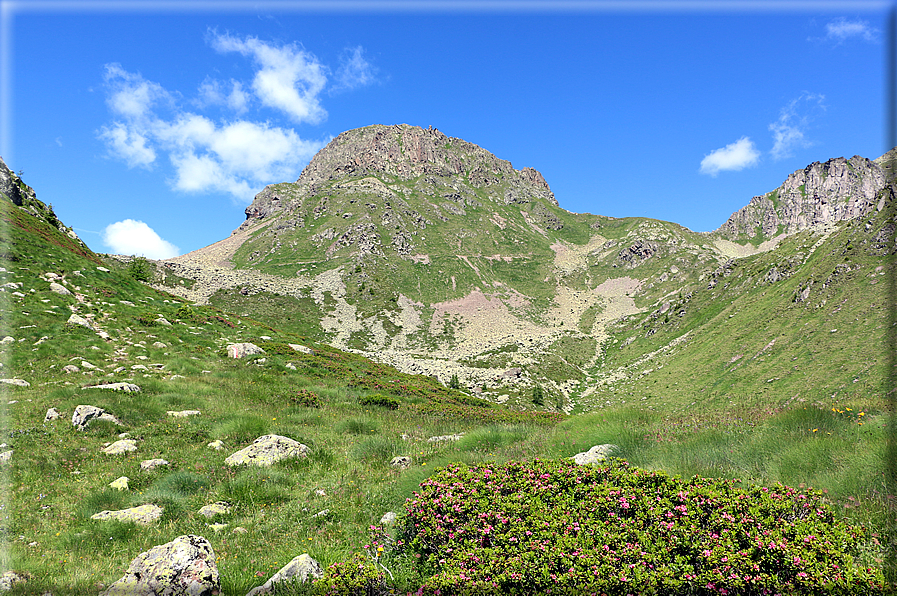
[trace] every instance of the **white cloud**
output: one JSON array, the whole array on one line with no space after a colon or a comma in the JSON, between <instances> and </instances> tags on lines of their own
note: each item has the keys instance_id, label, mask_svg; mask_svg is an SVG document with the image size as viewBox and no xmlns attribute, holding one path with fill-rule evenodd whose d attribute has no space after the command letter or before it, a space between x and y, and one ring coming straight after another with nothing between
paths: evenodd
<instances>
[{"instance_id":1,"label":"white cloud","mask_svg":"<svg viewBox=\"0 0 897 596\"><path fill-rule=\"evenodd\" d=\"M199 87L199 97L195 102L198 107L205 107L211 105L222 105L227 107L238 114L242 114L248 110L250 100L250 96L243 89L242 83L234 80L230 80L230 92L226 90L220 81L207 77Z\"/></svg>"},{"instance_id":2,"label":"white cloud","mask_svg":"<svg viewBox=\"0 0 897 596\"><path fill-rule=\"evenodd\" d=\"M823 95L804 92L801 96L793 100L781 109L779 119L768 126L773 135L774 145L770 152L773 159L778 160L792 156L795 148L805 148L811 146L812 142L807 138L805 133L814 117L825 110Z\"/></svg>"},{"instance_id":3,"label":"white cloud","mask_svg":"<svg viewBox=\"0 0 897 596\"><path fill-rule=\"evenodd\" d=\"M296 122L318 123L326 118L327 113L320 105L318 96L327 84L326 67L318 61L316 57L293 44L278 47L270 45L253 37L241 39L226 34L220 35L214 34L210 45L220 53L236 52L253 58L260 68L255 75L252 85L258 99L264 105L281 110L288 115Z\"/></svg>"},{"instance_id":4,"label":"white cloud","mask_svg":"<svg viewBox=\"0 0 897 596\"><path fill-rule=\"evenodd\" d=\"M376 80L376 68L367 61L364 57L364 49L360 46L352 48L347 48L343 53L341 57L341 63L336 75L337 84L335 90L349 90L374 83Z\"/></svg>"},{"instance_id":5,"label":"white cloud","mask_svg":"<svg viewBox=\"0 0 897 596\"><path fill-rule=\"evenodd\" d=\"M852 38L859 38L868 42L876 42L879 38L879 30L870 26L868 22L859 20L851 21L844 18L840 18L826 24L826 40L833 41L840 44Z\"/></svg>"},{"instance_id":6,"label":"white cloud","mask_svg":"<svg viewBox=\"0 0 897 596\"><path fill-rule=\"evenodd\" d=\"M109 106L118 119L98 131L98 137L104 141L110 154L126 162L129 167L150 167L156 162L157 154L166 154L176 172L170 183L175 189L185 192L225 192L247 203L266 184L296 178L303 165L323 146L324 142L302 140L294 130L273 126L267 122L243 120L216 122L202 115L179 109L169 94L157 84L144 79L141 75L127 72L116 65L110 65L107 69L110 92ZM240 84L232 81L229 95L224 95L220 83L207 79L200 87L200 99L196 103L224 102L239 111L246 103ZM156 105L157 98L166 98L166 103Z\"/></svg>"},{"instance_id":7,"label":"white cloud","mask_svg":"<svg viewBox=\"0 0 897 596\"><path fill-rule=\"evenodd\" d=\"M701 162L700 172L714 177L721 171L727 170L736 171L758 164L760 153L756 149L753 142L747 137L742 137L737 141L727 145L723 148L717 149L705 156Z\"/></svg>"},{"instance_id":8,"label":"white cloud","mask_svg":"<svg viewBox=\"0 0 897 596\"><path fill-rule=\"evenodd\" d=\"M102 241L115 254L142 256L153 259L166 259L180 255L179 248L163 239L151 228L144 222L130 219L126 219L107 226L102 233Z\"/></svg>"}]
</instances>

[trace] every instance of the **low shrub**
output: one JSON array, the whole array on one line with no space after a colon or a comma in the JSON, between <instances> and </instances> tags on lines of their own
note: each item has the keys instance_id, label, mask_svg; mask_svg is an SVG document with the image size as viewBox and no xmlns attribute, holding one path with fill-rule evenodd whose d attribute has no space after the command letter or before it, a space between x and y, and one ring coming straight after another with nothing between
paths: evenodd
<instances>
[{"instance_id":1,"label":"low shrub","mask_svg":"<svg viewBox=\"0 0 897 596\"><path fill-rule=\"evenodd\" d=\"M882 571L857 566L853 561L865 545L863 531L837 520L818 493L781 486L739 489L734 481L694 477L688 480L630 467L625 461L612 459L602 465L578 466L569 461L540 461L473 467L457 464L446 466L421 484L421 491L408 501L399 537L425 580L418 594L487 594L577 593L728 594L884 594Z\"/></svg>"},{"instance_id":2,"label":"low shrub","mask_svg":"<svg viewBox=\"0 0 897 596\"><path fill-rule=\"evenodd\" d=\"M386 583L385 574L377 568L375 564L363 555L355 553L349 560L334 563L327 568L323 576L313 584L312 593L321 596L379 596L393 593Z\"/></svg>"},{"instance_id":3,"label":"low shrub","mask_svg":"<svg viewBox=\"0 0 897 596\"><path fill-rule=\"evenodd\" d=\"M317 393L303 389L297 391L296 395L290 397L290 401L295 404L305 407L314 408L319 408L323 406L323 400Z\"/></svg>"},{"instance_id":4,"label":"low shrub","mask_svg":"<svg viewBox=\"0 0 897 596\"><path fill-rule=\"evenodd\" d=\"M360 397L358 403L363 406L368 406L368 405L384 407L391 410L397 410L402 402L396 398L379 394L371 394L369 395Z\"/></svg>"}]
</instances>

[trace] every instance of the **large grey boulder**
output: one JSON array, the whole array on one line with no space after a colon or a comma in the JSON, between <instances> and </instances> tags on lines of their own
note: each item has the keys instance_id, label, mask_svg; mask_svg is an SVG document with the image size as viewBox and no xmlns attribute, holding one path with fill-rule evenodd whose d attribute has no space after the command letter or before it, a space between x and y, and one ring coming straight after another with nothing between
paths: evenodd
<instances>
[{"instance_id":1,"label":"large grey boulder","mask_svg":"<svg viewBox=\"0 0 897 596\"><path fill-rule=\"evenodd\" d=\"M105 420L116 424L121 425L120 421L113 415L101 408L89 405L78 405L76 408L72 417L72 424L79 430L84 430L92 420Z\"/></svg>"},{"instance_id":2,"label":"large grey boulder","mask_svg":"<svg viewBox=\"0 0 897 596\"><path fill-rule=\"evenodd\" d=\"M105 510L91 516L91 519L100 521L109 520L113 520L125 522L133 522L142 525L147 525L160 518L163 512L163 508L152 504L147 504L139 506L120 510Z\"/></svg>"},{"instance_id":3,"label":"large grey boulder","mask_svg":"<svg viewBox=\"0 0 897 596\"><path fill-rule=\"evenodd\" d=\"M226 349L229 357L238 359L253 355L261 354L265 353L263 349L253 343L245 342L246 343L229 344Z\"/></svg>"},{"instance_id":4,"label":"large grey boulder","mask_svg":"<svg viewBox=\"0 0 897 596\"><path fill-rule=\"evenodd\" d=\"M221 589L215 554L209 541L203 537L195 535L182 535L170 542L153 548L139 555L131 562L125 575L110 586L99 596L210 596L219 594Z\"/></svg>"},{"instance_id":5,"label":"large grey boulder","mask_svg":"<svg viewBox=\"0 0 897 596\"><path fill-rule=\"evenodd\" d=\"M255 588L250 591L246 596L258 596L273 593L276 588L276 584L286 581L297 581L304 584L310 576L314 579L320 579L323 575L323 571L319 563L308 554L305 553L294 558L262 585Z\"/></svg>"},{"instance_id":6,"label":"large grey boulder","mask_svg":"<svg viewBox=\"0 0 897 596\"><path fill-rule=\"evenodd\" d=\"M603 444L593 446L589 451L578 453L572 458L577 465L587 465L597 463L603 461L612 456L619 450L619 446L612 444Z\"/></svg>"},{"instance_id":7,"label":"large grey boulder","mask_svg":"<svg viewBox=\"0 0 897 596\"><path fill-rule=\"evenodd\" d=\"M274 463L283 459L307 457L308 447L290 438L272 434L259 437L249 446L231 455L225 459L225 464L232 466L241 465L254 465L264 467L269 467Z\"/></svg>"}]
</instances>

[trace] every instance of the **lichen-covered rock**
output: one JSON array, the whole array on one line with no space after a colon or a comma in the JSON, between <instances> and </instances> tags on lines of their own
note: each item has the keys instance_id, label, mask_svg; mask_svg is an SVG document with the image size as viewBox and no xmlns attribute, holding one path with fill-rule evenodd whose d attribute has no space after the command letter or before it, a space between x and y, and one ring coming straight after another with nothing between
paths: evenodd
<instances>
[{"instance_id":1,"label":"lichen-covered rock","mask_svg":"<svg viewBox=\"0 0 897 596\"><path fill-rule=\"evenodd\" d=\"M378 525L384 526L388 526L393 524L397 518L397 514L391 511L387 511L381 518Z\"/></svg>"},{"instance_id":2,"label":"lichen-covered rock","mask_svg":"<svg viewBox=\"0 0 897 596\"><path fill-rule=\"evenodd\" d=\"M128 483L130 478L123 476L117 479L109 484L110 487L116 489L120 491L124 490L128 490L129 486Z\"/></svg>"},{"instance_id":3,"label":"lichen-covered rock","mask_svg":"<svg viewBox=\"0 0 897 596\"><path fill-rule=\"evenodd\" d=\"M207 447L214 450L219 451L223 449L224 445L222 441L220 440L216 440L207 444Z\"/></svg>"},{"instance_id":4,"label":"lichen-covered rock","mask_svg":"<svg viewBox=\"0 0 897 596\"><path fill-rule=\"evenodd\" d=\"M72 424L79 430L84 430L92 420L104 420L121 425L120 421L113 415L101 408L89 405L78 405L73 413Z\"/></svg>"},{"instance_id":5,"label":"lichen-covered rock","mask_svg":"<svg viewBox=\"0 0 897 596\"><path fill-rule=\"evenodd\" d=\"M140 468L145 471L150 471L162 466L167 466L170 464L167 460L160 458L154 458L156 459L145 460L140 463Z\"/></svg>"},{"instance_id":6,"label":"lichen-covered rock","mask_svg":"<svg viewBox=\"0 0 897 596\"><path fill-rule=\"evenodd\" d=\"M198 511L199 514L209 518L215 517L217 515L225 515L230 513L231 509L229 502L219 501L214 503L204 506Z\"/></svg>"},{"instance_id":7,"label":"lichen-covered rock","mask_svg":"<svg viewBox=\"0 0 897 596\"><path fill-rule=\"evenodd\" d=\"M193 416L200 415L202 411L196 410L184 410L180 411L167 411L167 415L172 417L176 417L180 418Z\"/></svg>"},{"instance_id":8,"label":"lichen-covered rock","mask_svg":"<svg viewBox=\"0 0 897 596\"><path fill-rule=\"evenodd\" d=\"M143 525L147 525L160 518L164 510L160 507L152 504L147 504L139 506L120 510L105 510L91 516L91 519L100 521L109 520L113 520L125 522L132 522Z\"/></svg>"},{"instance_id":9,"label":"lichen-covered rock","mask_svg":"<svg viewBox=\"0 0 897 596\"><path fill-rule=\"evenodd\" d=\"M46 411L44 422L52 421L61 418L61 414L55 407L51 407Z\"/></svg>"},{"instance_id":10,"label":"lichen-covered rock","mask_svg":"<svg viewBox=\"0 0 897 596\"><path fill-rule=\"evenodd\" d=\"M390 462L390 466L401 469L407 469L411 464L411 458L407 456L395 456Z\"/></svg>"},{"instance_id":11,"label":"lichen-covered rock","mask_svg":"<svg viewBox=\"0 0 897 596\"><path fill-rule=\"evenodd\" d=\"M122 439L111 444L103 449L102 452L111 455L117 455L137 450L136 441L132 439Z\"/></svg>"},{"instance_id":12,"label":"lichen-covered rock","mask_svg":"<svg viewBox=\"0 0 897 596\"><path fill-rule=\"evenodd\" d=\"M70 325L82 326L87 328L93 330L93 326L91 322L87 319L79 315L72 313L67 321L67 324Z\"/></svg>"},{"instance_id":13,"label":"lichen-covered rock","mask_svg":"<svg viewBox=\"0 0 897 596\"><path fill-rule=\"evenodd\" d=\"M273 593L276 588L276 584L289 580L298 581L302 583L307 582L310 575L313 579L320 579L323 575L323 571L319 563L308 554L305 553L294 558L262 585L255 588L248 593L247 596L258 596Z\"/></svg>"},{"instance_id":14,"label":"lichen-covered rock","mask_svg":"<svg viewBox=\"0 0 897 596\"><path fill-rule=\"evenodd\" d=\"M261 354L265 353L263 349L252 343L246 342L244 343L231 344L227 345L227 353L230 358L238 359L253 355Z\"/></svg>"},{"instance_id":15,"label":"lichen-covered rock","mask_svg":"<svg viewBox=\"0 0 897 596\"><path fill-rule=\"evenodd\" d=\"M225 459L225 464L232 466L241 465L252 465L267 467L278 461L289 458L307 457L308 447L290 438L272 434L259 437L249 446L231 455Z\"/></svg>"},{"instance_id":16,"label":"lichen-covered rock","mask_svg":"<svg viewBox=\"0 0 897 596\"><path fill-rule=\"evenodd\" d=\"M128 393L140 391L140 387L136 384L121 382L117 383L109 383L83 387L83 389L105 389L117 391L123 391Z\"/></svg>"},{"instance_id":17,"label":"lichen-covered rock","mask_svg":"<svg viewBox=\"0 0 897 596\"><path fill-rule=\"evenodd\" d=\"M139 555L131 562L125 575L102 592L101 596L212 596L220 593L220 583L215 554L209 541L203 537L195 535L182 535L170 542L153 548Z\"/></svg>"},{"instance_id":18,"label":"lichen-covered rock","mask_svg":"<svg viewBox=\"0 0 897 596\"><path fill-rule=\"evenodd\" d=\"M603 461L618 451L619 447L613 444L602 444L591 447L589 451L578 453L572 458L577 465L587 465L597 463Z\"/></svg>"},{"instance_id":19,"label":"lichen-covered rock","mask_svg":"<svg viewBox=\"0 0 897 596\"><path fill-rule=\"evenodd\" d=\"M70 364L63 367L62 371L68 374L80 372L80 370L78 366L71 364Z\"/></svg>"}]
</instances>

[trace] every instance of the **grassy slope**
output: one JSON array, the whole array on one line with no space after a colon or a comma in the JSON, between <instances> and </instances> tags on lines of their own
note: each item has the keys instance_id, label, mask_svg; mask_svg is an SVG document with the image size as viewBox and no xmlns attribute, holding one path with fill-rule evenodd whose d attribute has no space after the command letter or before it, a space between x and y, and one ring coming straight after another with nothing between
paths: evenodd
<instances>
[{"instance_id":1,"label":"grassy slope","mask_svg":"<svg viewBox=\"0 0 897 596\"><path fill-rule=\"evenodd\" d=\"M526 415L506 415L497 407L465 406L465 398L432 383L317 344L314 358L285 351L284 342L312 343L305 338L253 320L207 308L193 308L196 317L177 321L180 302L133 280L114 262L104 264L111 272L98 271L96 256L77 253L61 233L0 201L12 244L5 245L0 265L9 270L2 281L21 281L25 297L11 299L2 312L3 329L18 341L5 349L4 375L28 379L31 388L7 387L6 441L14 451L13 463L4 469L10 520L5 528L4 567L31 572L33 578L19 593L91 594L120 576L136 553L190 531L209 537L218 555L224 594L243 594L294 556L307 551L324 564L344 560L370 540L366 529L388 510L400 511L405 499L433 469L450 461L477 462L566 457L599 443L614 442L632 463L688 475L699 473L762 482L808 482L827 491L839 514L880 533L885 489L880 473L885 415L878 405L858 399L852 411L813 408L813 401L787 404L761 399L703 400L701 409L662 408L655 397L656 412L620 407L568 419L552 427ZM311 447L310 458L259 471L223 467L225 456L270 431L292 437ZM63 325L76 299L53 294L38 276L47 271L61 273L92 305L79 304L79 313L92 313L114 340L109 344L90 331ZM162 521L149 527L90 521L92 512L155 501L167 509ZM97 424L80 434L67 422L76 404L104 406L123 420L124 428ZM227 360L219 352L228 341L253 340L269 347L265 363ZM98 450L124 430L139 441L137 455L109 457ZM102 380L130 380L143 387L139 395L80 389ZM378 392L390 393L403 403L397 411L361 405L358 398ZM195 513L202 505L222 499L235 505L231 514L209 521ZM59 372L63 365L86 360L103 369L92 374ZM391 562L402 586L414 588L415 572L397 560ZM140 472L139 461L163 456L172 466L152 472ZM391 456L411 455L413 467L401 473L386 465ZM169 419L165 411L196 408L204 412L194 419ZM320 396L322 409L301 406L300 389ZM115 492L106 485L123 474L131 479L131 491ZM465 431L458 443L429 443L427 437ZM139 323L144 314L165 316L173 327ZM51 423L41 422L48 407L60 408L65 418ZM659 346L677 334L665 329L647 338ZM162 372L134 371L131 365L164 363ZM880 553L871 541L864 562L875 565ZM228 449L217 453L204 446L211 440L222 439ZM230 524L218 535L207 526L213 520ZM608 356L610 364L626 364L626 352ZM760 331L744 345L764 347ZM696 316L682 325L706 324L713 319ZM761 289L746 294L763 305ZM676 402L684 405L688 392L683 388ZM230 533L235 526L246 527L248 534ZM685 375L688 358L683 358L678 373ZM834 346L820 345L814 351L832 350ZM631 392L647 392L647 383Z\"/></svg>"}]
</instances>

